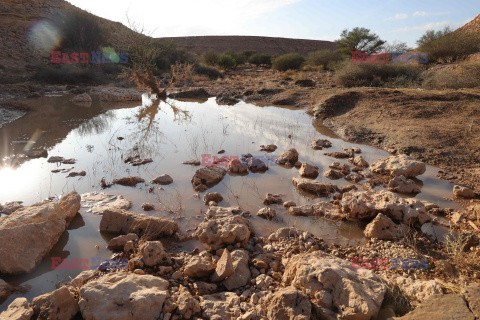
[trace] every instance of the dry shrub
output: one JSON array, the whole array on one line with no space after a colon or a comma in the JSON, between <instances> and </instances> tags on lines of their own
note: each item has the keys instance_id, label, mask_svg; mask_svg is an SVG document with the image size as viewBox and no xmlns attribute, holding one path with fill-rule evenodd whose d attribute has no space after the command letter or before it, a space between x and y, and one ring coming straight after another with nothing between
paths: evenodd
<instances>
[{"instance_id":1,"label":"dry shrub","mask_svg":"<svg viewBox=\"0 0 480 320\"><path fill-rule=\"evenodd\" d=\"M435 40L431 41L420 47L420 50L428 53L429 62L434 63L451 63L464 60L469 56L480 51L480 37L472 34L464 33L454 32L446 35Z\"/></svg>"},{"instance_id":2,"label":"dry shrub","mask_svg":"<svg viewBox=\"0 0 480 320\"><path fill-rule=\"evenodd\" d=\"M480 251L469 251L469 244L472 240L472 236L468 234L463 235L451 235L447 236L444 245L447 252L452 258L452 262L455 266L457 270L464 274L477 276L480 269Z\"/></svg>"},{"instance_id":3,"label":"dry shrub","mask_svg":"<svg viewBox=\"0 0 480 320\"><path fill-rule=\"evenodd\" d=\"M159 99L166 99L166 89L161 90L158 82L153 73L150 69L146 68L142 69L138 68L131 71L130 77L136 84L140 88L149 89L152 94L156 94Z\"/></svg>"},{"instance_id":4,"label":"dry shrub","mask_svg":"<svg viewBox=\"0 0 480 320\"><path fill-rule=\"evenodd\" d=\"M413 307L408 296L398 285L391 283L385 283L387 290L385 294L384 299L382 303L382 307L392 307L394 312L398 316L402 316L406 314L411 311Z\"/></svg>"},{"instance_id":5,"label":"dry shrub","mask_svg":"<svg viewBox=\"0 0 480 320\"><path fill-rule=\"evenodd\" d=\"M423 66L411 64L394 64L390 63L386 64L382 63L356 63L346 62L335 72L335 79L338 84L347 87L372 86L383 86L392 87L403 86L407 87L411 86L415 86L419 84L421 79L420 76L425 67Z\"/></svg>"},{"instance_id":6,"label":"dry shrub","mask_svg":"<svg viewBox=\"0 0 480 320\"><path fill-rule=\"evenodd\" d=\"M475 62L456 65L451 65L434 67L428 70L423 73L423 87L430 89L448 89L471 88L480 86L480 63Z\"/></svg>"}]
</instances>

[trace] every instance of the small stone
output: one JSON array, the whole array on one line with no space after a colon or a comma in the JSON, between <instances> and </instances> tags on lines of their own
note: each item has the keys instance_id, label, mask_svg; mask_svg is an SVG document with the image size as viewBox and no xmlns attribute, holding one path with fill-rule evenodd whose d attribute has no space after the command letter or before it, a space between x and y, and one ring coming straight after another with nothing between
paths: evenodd
<instances>
[{"instance_id":1,"label":"small stone","mask_svg":"<svg viewBox=\"0 0 480 320\"><path fill-rule=\"evenodd\" d=\"M273 208L267 207L260 209L257 214L257 216L259 216L263 218L268 220L272 220L276 215L276 211Z\"/></svg>"},{"instance_id":2,"label":"small stone","mask_svg":"<svg viewBox=\"0 0 480 320\"><path fill-rule=\"evenodd\" d=\"M168 174L164 174L156 178L151 182L153 183L163 185L168 185L172 183L173 183L173 179Z\"/></svg>"},{"instance_id":3,"label":"small stone","mask_svg":"<svg viewBox=\"0 0 480 320\"><path fill-rule=\"evenodd\" d=\"M286 201L288 202L284 202L283 206L287 209L290 209L288 208L292 207L296 206L296 203L293 201Z\"/></svg>"},{"instance_id":4,"label":"small stone","mask_svg":"<svg viewBox=\"0 0 480 320\"><path fill-rule=\"evenodd\" d=\"M303 163L299 171L300 176L309 178L313 178L313 179L317 177L319 173L318 171L318 167L305 163Z\"/></svg>"},{"instance_id":5,"label":"small stone","mask_svg":"<svg viewBox=\"0 0 480 320\"><path fill-rule=\"evenodd\" d=\"M145 211L150 211L155 210L155 206L151 203L143 203L142 205L142 209Z\"/></svg>"},{"instance_id":6,"label":"small stone","mask_svg":"<svg viewBox=\"0 0 480 320\"><path fill-rule=\"evenodd\" d=\"M454 196L463 198L470 199L475 197L475 194L473 190L467 187L463 186L455 185L453 191Z\"/></svg>"}]
</instances>

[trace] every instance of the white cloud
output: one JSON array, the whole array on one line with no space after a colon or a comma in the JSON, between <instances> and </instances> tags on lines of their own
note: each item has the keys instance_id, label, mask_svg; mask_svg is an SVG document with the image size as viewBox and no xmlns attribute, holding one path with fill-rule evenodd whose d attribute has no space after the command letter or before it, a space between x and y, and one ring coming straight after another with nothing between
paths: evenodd
<instances>
[{"instance_id":1,"label":"white cloud","mask_svg":"<svg viewBox=\"0 0 480 320\"><path fill-rule=\"evenodd\" d=\"M424 11L416 11L413 15L414 17L419 16L425 16L428 14Z\"/></svg>"},{"instance_id":2,"label":"white cloud","mask_svg":"<svg viewBox=\"0 0 480 320\"><path fill-rule=\"evenodd\" d=\"M450 25L448 21L441 21L443 22L428 23L423 25L401 28L391 31L394 32L402 32L413 31L417 31L434 30L442 28Z\"/></svg>"},{"instance_id":3,"label":"white cloud","mask_svg":"<svg viewBox=\"0 0 480 320\"><path fill-rule=\"evenodd\" d=\"M408 14L402 14L398 13L396 14L394 15L396 16L386 18L385 21L399 20L408 18Z\"/></svg>"},{"instance_id":4,"label":"white cloud","mask_svg":"<svg viewBox=\"0 0 480 320\"><path fill-rule=\"evenodd\" d=\"M91 13L126 24L126 14L138 25L144 26L146 30L152 31L152 35L157 37L170 36L243 34L245 23L261 16L272 12L283 7L303 0L181 0L117 0L114 7L106 1L92 0L68 0L73 4L82 8L87 8Z\"/></svg>"},{"instance_id":5,"label":"white cloud","mask_svg":"<svg viewBox=\"0 0 480 320\"><path fill-rule=\"evenodd\" d=\"M432 16L447 15L451 13L452 12L447 11L443 12L432 12L428 13L424 11L417 11L413 13L413 17L421 17Z\"/></svg>"}]
</instances>

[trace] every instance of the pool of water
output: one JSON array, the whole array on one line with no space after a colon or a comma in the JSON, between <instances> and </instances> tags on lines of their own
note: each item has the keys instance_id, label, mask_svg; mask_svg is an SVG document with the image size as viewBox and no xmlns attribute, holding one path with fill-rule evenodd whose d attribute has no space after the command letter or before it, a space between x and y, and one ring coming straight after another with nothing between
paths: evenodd
<instances>
[{"instance_id":1,"label":"pool of water","mask_svg":"<svg viewBox=\"0 0 480 320\"><path fill-rule=\"evenodd\" d=\"M321 174L334 161L340 161L324 155L324 152L342 151L345 147L361 147L363 157L371 163L390 154L371 146L348 143L335 136L330 130L312 121L303 109L257 106L242 102L234 106L219 106L214 99L203 101L151 101L145 95L143 103L95 103L89 107L77 106L69 102L70 96L59 96L24 101L44 111L34 111L0 129L0 155L3 161L0 167L0 202L21 201L28 205L50 197L58 197L73 190L82 193L101 190L100 182L103 177L107 181L130 175L142 177L146 182L133 187L114 186L102 192L121 195L133 202L132 211L142 212L141 206L145 201L155 204L156 210L147 214L176 219L183 233L190 233L202 220L207 208L196 194L190 181L198 167L182 164L186 160L240 155L248 152L256 156L266 156L259 146L263 144L275 144L279 148L269 155L277 156L289 148L296 148L300 154L299 160L320 167L318 180L330 181ZM257 233L265 236L283 226L294 226L313 233L328 242L347 243L363 243L362 228L354 223L328 221L321 218L293 217L280 205L276 205L278 220L267 221L255 216L262 203L266 193L281 193L285 201L292 200L299 204L311 203L313 199L297 191L292 184L292 177L298 176L297 168L288 169L271 162L266 173L250 173L245 176L226 175L220 183L207 191L220 192L224 198L222 206L239 206L252 212L251 222ZM1 311L17 296L31 298L54 289L56 283L77 275L82 270L51 270L51 257L90 259L96 257L107 258L112 255L106 248L107 239L98 232L100 216L83 209L52 251L32 274L4 279L18 285L32 285L28 293L13 295L0 306ZM435 177L439 169L428 167L427 172L419 178L423 190L416 198L428 200L444 207L455 207L456 203L444 199L451 196L453 185ZM50 156L59 156L77 159L74 165L60 165L47 162L47 158L31 159L21 156L32 148L46 148ZM328 138L334 145L326 151L311 149L311 141L317 138ZM142 158L152 158L153 162L135 167L124 162L124 158L137 154ZM175 180L171 185L160 187L149 182L161 174L168 174ZM53 173L52 170L74 167L71 171L85 171L87 176L67 178L68 173ZM342 179L334 182L339 186L350 183ZM184 248L192 248L199 244L186 243Z\"/></svg>"}]
</instances>

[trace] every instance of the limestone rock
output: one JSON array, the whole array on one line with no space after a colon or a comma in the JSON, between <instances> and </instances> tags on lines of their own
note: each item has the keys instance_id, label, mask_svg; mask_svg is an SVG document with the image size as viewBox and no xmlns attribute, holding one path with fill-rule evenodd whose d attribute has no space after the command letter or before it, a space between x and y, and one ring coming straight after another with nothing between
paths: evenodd
<instances>
[{"instance_id":1,"label":"limestone rock","mask_svg":"<svg viewBox=\"0 0 480 320\"><path fill-rule=\"evenodd\" d=\"M352 191L343 194L342 201L342 211L346 214L348 219L353 220L373 219L378 213L382 213L395 221L403 222L407 225L421 225L430 220L424 203L415 199L405 199L398 196L391 192L383 190L377 192L369 190L370 191Z\"/></svg>"},{"instance_id":2,"label":"limestone rock","mask_svg":"<svg viewBox=\"0 0 480 320\"><path fill-rule=\"evenodd\" d=\"M114 238L109 241L108 245L108 249L113 250L123 250L125 245L128 241L138 241L139 237L135 234L134 233L130 233L126 235L121 235Z\"/></svg>"},{"instance_id":3,"label":"limestone rock","mask_svg":"<svg viewBox=\"0 0 480 320\"><path fill-rule=\"evenodd\" d=\"M272 220L276 215L276 211L272 208L268 207L263 207L265 208L262 208L258 211L257 216L259 216L263 218L268 220Z\"/></svg>"},{"instance_id":4,"label":"limestone rock","mask_svg":"<svg viewBox=\"0 0 480 320\"><path fill-rule=\"evenodd\" d=\"M420 301L423 301L433 295L443 293L442 288L440 283L435 280L414 280L410 278L400 276L395 279L396 284L408 295L415 298Z\"/></svg>"},{"instance_id":5,"label":"limestone rock","mask_svg":"<svg viewBox=\"0 0 480 320\"><path fill-rule=\"evenodd\" d=\"M36 315L38 315L39 319L60 320L71 320L79 311L78 303L74 296L66 286L62 286L62 287L52 292L44 294L33 299L32 305Z\"/></svg>"},{"instance_id":6,"label":"limestone rock","mask_svg":"<svg viewBox=\"0 0 480 320\"><path fill-rule=\"evenodd\" d=\"M223 200L223 197L220 193L214 192L213 193L209 192L205 193L205 194L203 199L205 204L209 204L211 200L212 201L216 202L217 204Z\"/></svg>"},{"instance_id":7,"label":"limestone rock","mask_svg":"<svg viewBox=\"0 0 480 320\"><path fill-rule=\"evenodd\" d=\"M79 305L83 318L87 320L116 320L120 319L143 320L157 320L162 312L162 307L168 292L168 281L161 278L149 275L138 275L130 273L112 273L86 283L80 290L80 294Z\"/></svg>"},{"instance_id":8,"label":"limestone rock","mask_svg":"<svg viewBox=\"0 0 480 320\"><path fill-rule=\"evenodd\" d=\"M465 298L468 303L469 309L472 311L476 318L480 318L480 285L477 283L470 283L465 289Z\"/></svg>"},{"instance_id":9,"label":"limestone rock","mask_svg":"<svg viewBox=\"0 0 480 320\"><path fill-rule=\"evenodd\" d=\"M353 160L353 164L361 168L365 168L369 167L369 163L362 157L364 156L358 155L360 156L356 156Z\"/></svg>"},{"instance_id":10,"label":"limestone rock","mask_svg":"<svg viewBox=\"0 0 480 320\"><path fill-rule=\"evenodd\" d=\"M301 206L293 206L289 208L289 214L296 216L316 216L323 217L336 220L341 220L345 218L345 216L339 206L330 202L322 201L314 204L309 204Z\"/></svg>"},{"instance_id":11,"label":"limestone rock","mask_svg":"<svg viewBox=\"0 0 480 320\"><path fill-rule=\"evenodd\" d=\"M195 191L202 192L211 187L217 184L225 177L226 171L224 168L216 166L212 166L208 167L204 167L197 170L193 177L191 181L193 185Z\"/></svg>"},{"instance_id":12,"label":"limestone rock","mask_svg":"<svg viewBox=\"0 0 480 320\"><path fill-rule=\"evenodd\" d=\"M0 272L6 274L14 274L31 272L41 260L52 248L56 243L70 222L77 213L80 208L80 196L75 191L62 198L59 203L43 202L19 209L10 215L0 220L0 257Z\"/></svg>"},{"instance_id":13,"label":"limestone rock","mask_svg":"<svg viewBox=\"0 0 480 320\"><path fill-rule=\"evenodd\" d=\"M177 232L178 228L177 223L172 220L165 219L149 216L144 214L134 213L123 210L115 209L105 210L100 223L100 231L102 232L116 234L123 234L134 233L140 236L145 236L149 239L154 239L160 237L166 237L171 236Z\"/></svg>"},{"instance_id":14,"label":"limestone rock","mask_svg":"<svg viewBox=\"0 0 480 320\"><path fill-rule=\"evenodd\" d=\"M192 278L200 278L209 276L215 271L216 267L215 265L209 257L199 255L191 258L185 266L184 270L184 274Z\"/></svg>"},{"instance_id":15,"label":"limestone rock","mask_svg":"<svg viewBox=\"0 0 480 320\"><path fill-rule=\"evenodd\" d=\"M227 169L229 173L239 174L243 174L248 173L248 166L242 162L238 159L231 159L227 165Z\"/></svg>"},{"instance_id":16,"label":"limestone rock","mask_svg":"<svg viewBox=\"0 0 480 320\"><path fill-rule=\"evenodd\" d=\"M311 145L313 149L317 150L321 150L324 148L330 148L332 145L330 141L329 140L321 139L317 139L313 141L312 141Z\"/></svg>"},{"instance_id":17,"label":"limestone rock","mask_svg":"<svg viewBox=\"0 0 480 320\"><path fill-rule=\"evenodd\" d=\"M136 185L136 184L145 182L145 180L139 177L133 176L127 176L129 177L118 178L120 179L115 179L111 182L114 184L119 184L119 185L135 187Z\"/></svg>"},{"instance_id":18,"label":"limestone rock","mask_svg":"<svg viewBox=\"0 0 480 320\"><path fill-rule=\"evenodd\" d=\"M207 245L212 249L216 250L225 245L240 243L242 244L246 244L250 237L251 231L248 220L240 216L224 215L219 214L202 222L197 228L194 234L194 237L201 242ZM219 207L210 207L214 209Z\"/></svg>"},{"instance_id":19,"label":"limestone rock","mask_svg":"<svg viewBox=\"0 0 480 320\"><path fill-rule=\"evenodd\" d=\"M300 291L293 287L286 287L288 288L281 289L274 294L272 299L267 306L267 318L270 320L310 320L311 314L311 304L307 297Z\"/></svg>"},{"instance_id":20,"label":"limestone rock","mask_svg":"<svg viewBox=\"0 0 480 320\"><path fill-rule=\"evenodd\" d=\"M298 161L298 157L299 155L296 149L292 148L286 151L278 157L278 163L283 165L287 165L294 166L297 161Z\"/></svg>"},{"instance_id":21,"label":"limestone rock","mask_svg":"<svg viewBox=\"0 0 480 320\"><path fill-rule=\"evenodd\" d=\"M274 152L277 148L277 146L273 144L269 144L271 145L260 145L260 147L261 151L272 152Z\"/></svg>"},{"instance_id":22,"label":"limestone rock","mask_svg":"<svg viewBox=\"0 0 480 320\"><path fill-rule=\"evenodd\" d=\"M202 314L204 318L214 320L232 320L237 319L241 316L242 312L240 306L241 301L239 296L232 292L222 292L214 294L200 296L200 303L202 310Z\"/></svg>"},{"instance_id":23,"label":"limestone rock","mask_svg":"<svg viewBox=\"0 0 480 320\"><path fill-rule=\"evenodd\" d=\"M426 319L445 320L457 319L466 320L474 320L475 317L468 307L462 295L458 294L449 294L447 295L434 295L425 301L412 311L401 317L393 318L397 320L409 320Z\"/></svg>"},{"instance_id":24,"label":"limestone rock","mask_svg":"<svg viewBox=\"0 0 480 320\"><path fill-rule=\"evenodd\" d=\"M265 204L263 205L279 204L283 202L281 194L275 194L267 193L265 198L263 202Z\"/></svg>"},{"instance_id":25,"label":"limestone rock","mask_svg":"<svg viewBox=\"0 0 480 320\"><path fill-rule=\"evenodd\" d=\"M331 169L326 171L322 174L326 177L332 180L337 180L342 178L345 177L345 174L344 174L340 171L335 170Z\"/></svg>"},{"instance_id":26,"label":"limestone rock","mask_svg":"<svg viewBox=\"0 0 480 320\"><path fill-rule=\"evenodd\" d=\"M425 163L416 160L406 155L398 155L396 156L391 156L387 158L379 160L370 166L370 170L375 173L391 175L392 176L398 176L402 175L408 178L415 177L422 174L426 171L426 167Z\"/></svg>"},{"instance_id":27,"label":"limestone rock","mask_svg":"<svg viewBox=\"0 0 480 320\"><path fill-rule=\"evenodd\" d=\"M218 261L216 267L215 271L212 276L212 281L215 282L219 282L224 280L228 277L232 275L234 271L233 263L231 255L228 249L224 249L222 255Z\"/></svg>"},{"instance_id":28,"label":"limestone rock","mask_svg":"<svg viewBox=\"0 0 480 320\"><path fill-rule=\"evenodd\" d=\"M231 253L233 268L234 271L233 274L223 281L223 285L230 291L246 285L249 281L251 277L251 274L248 263L249 263L249 256L247 251L243 250L236 250Z\"/></svg>"},{"instance_id":29,"label":"limestone rock","mask_svg":"<svg viewBox=\"0 0 480 320\"><path fill-rule=\"evenodd\" d=\"M4 301L13 291L13 288L7 283L4 280L0 279L0 303Z\"/></svg>"},{"instance_id":30,"label":"limestone rock","mask_svg":"<svg viewBox=\"0 0 480 320\"><path fill-rule=\"evenodd\" d=\"M289 209L291 207L292 207L296 206L296 202L292 201L287 201L283 203L284 208Z\"/></svg>"},{"instance_id":31,"label":"limestone rock","mask_svg":"<svg viewBox=\"0 0 480 320\"><path fill-rule=\"evenodd\" d=\"M142 243L139 248L139 252L141 259L145 266L152 267L165 263L168 257L168 255L160 241L147 241Z\"/></svg>"},{"instance_id":32,"label":"limestone rock","mask_svg":"<svg viewBox=\"0 0 480 320\"><path fill-rule=\"evenodd\" d=\"M313 178L313 179L317 177L319 173L318 171L318 167L305 163L303 163L300 168L299 171L300 176L309 178Z\"/></svg>"},{"instance_id":33,"label":"limestone rock","mask_svg":"<svg viewBox=\"0 0 480 320\"><path fill-rule=\"evenodd\" d=\"M405 194L419 193L421 191L419 186L412 180L407 178L402 175L396 177L389 181L388 186L388 190L394 192Z\"/></svg>"},{"instance_id":34,"label":"limestone rock","mask_svg":"<svg viewBox=\"0 0 480 320\"><path fill-rule=\"evenodd\" d=\"M453 191L454 196L463 198L470 199L475 197L475 194L473 190L467 187L456 185L455 184Z\"/></svg>"},{"instance_id":35,"label":"limestone rock","mask_svg":"<svg viewBox=\"0 0 480 320\"><path fill-rule=\"evenodd\" d=\"M294 177L292 180L295 187L300 190L318 197L323 196L327 196L333 192L338 191L338 187L330 183L314 180L299 178Z\"/></svg>"},{"instance_id":36,"label":"limestone rock","mask_svg":"<svg viewBox=\"0 0 480 320\"><path fill-rule=\"evenodd\" d=\"M396 224L389 218L381 213L379 213L372 222L367 225L364 231L364 235L369 238L372 238L386 240L392 240L397 239L403 237L406 231L405 228L402 228Z\"/></svg>"},{"instance_id":37,"label":"limestone rock","mask_svg":"<svg viewBox=\"0 0 480 320\"><path fill-rule=\"evenodd\" d=\"M33 308L31 307L26 298L17 298L12 302L4 312L0 313L0 319L11 320L29 320L33 318L34 312Z\"/></svg>"},{"instance_id":38,"label":"limestone rock","mask_svg":"<svg viewBox=\"0 0 480 320\"><path fill-rule=\"evenodd\" d=\"M152 183L163 185L168 185L172 183L173 183L173 179L168 174L164 174L159 176L153 180L152 179Z\"/></svg>"},{"instance_id":39,"label":"limestone rock","mask_svg":"<svg viewBox=\"0 0 480 320\"><path fill-rule=\"evenodd\" d=\"M294 256L288 260L283 277L283 284L295 287L309 297L321 314L326 314L337 319L349 319L368 320L376 316L382 303L386 289L381 279L372 270L362 269L353 270L350 262L318 252L299 254Z\"/></svg>"}]
</instances>

